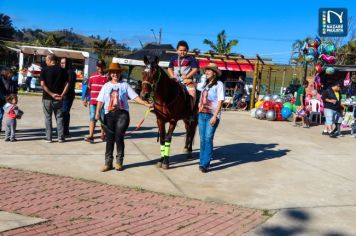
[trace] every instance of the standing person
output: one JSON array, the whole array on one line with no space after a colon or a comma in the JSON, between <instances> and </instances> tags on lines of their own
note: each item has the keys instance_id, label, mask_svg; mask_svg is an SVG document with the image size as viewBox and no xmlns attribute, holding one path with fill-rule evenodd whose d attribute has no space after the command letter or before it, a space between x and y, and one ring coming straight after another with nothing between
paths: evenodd
<instances>
[{"instance_id":1,"label":"standing person","mask_svg":"<svg viewBox=\"0 0 356 236\"><path fill-rule=\"evenodd\" d=\"M176 48L178 54L171 58L168 68L168 75L172 78L176 79L180 83L184 84L188 92L191 97L189 107L191 113L193 110L196 98L196 92L195 83L193 82L193 78L198 72L198 64L194 57L188 56L189 47L187 41L179 41Z\"/></svg>"},{"instance_id":2,"label":"standing person","mask_svg":"<svg viewBox=\"0 0 356 236\"><path fill-rule=\"evenodd\" d=\"M46 58L46 63L47 67L43 68L40 75L40 81L43 92L42 100L43 106L43 110L45 117L46 136L45 141L51 144L52 140L52 115L54 112L55 118L56 116L57 128L58 142L62 143L66 140L64 139L63 120L63 112L62 114L63 99L67 92L69 87L68 83L69 77L67 71L56 65L56 57L53 55L47 55Z\"/></svg>"},{"instance_id":3,"label":"standing person","mask_svg":"<svg viewBox=\"0 0 356 236\"><path fill-rule=\"evenodd\" d=\"M209 170L210 164L213 154L213 140L216 129L218 126L220 121L222 105L225 99L224 96L224 87L222 82L218 80L218 77L221 76L221 72L218 68L216 64L210 63L205 69L206 81L202 80L198 85L197 88L201 93L199 105L199 121L198 119L200 138L200 163L199 168L201 172L205 173Z\"/></svg>"},{"instance_id":4,"label":"standing person","mask_svg":"<svg viewBox=\"0 0 356 236\"><path fill-rule=\"evenodd\" d=\"M119 171L123 170L124 146L124 136L130 121L128 99L131 99L140 104L150 107L152 106L147 102L142 100L135 92L128 83L122 81L121 73L122 69L118 63L111 63L108 70L109 74L109 81L102 88L97 98L97 107L95 117L98 121L100 119L102 107L105 111L105 119L107 123L106 141L105 164L101 170L103 172L113 169L113 155L114 145L116 142L117 151L115 169Z\"/></svg>"},{"instance_id":5,"label":"standing person","mask_svg":"<svg viewBox=\"0 0 356 236\"><path fill-rule=\"evenodd\" d=\"M329 88L323 91L322 96L322 97L324 104L325 127L325 128L322 134L325 135L329 135L332 137L336 137L340 135L340 132L336 132L338 129L337 124L334 130L332 128L333 123L334 123L338 124L338 120L335 120L341 117L342 117L341 106L341 104L340 85L338 82L333 82Z\"/></svg>"},{"instance_id":6,"label":"standing person","mask_svg":"<svg viewBox=\"0 0 356 236\"><path fill-rule=\"evenodd\" d=\"M18 90L18 84L12 80L13 74L13 73L10 68L5 68L1 71L0 76L0 132L2 129L2 124L3 116L4 112L3 107L5 105L6 101L6 96L10 95L11 94L16 94L17 96Z\"/></svg>"},{"instance_id":7,"label":"standing person","mask_svg":"<svg viewBox=\"0 0 356 236\"><path fill-rule=\"evenodd\" d=\"M108 81L107 77L104 73L105 66L106 66L104 61L102 60L98 60L96 66L96 72L90 76L86 93L84 97L83 103L86 108L87 106L88 95L89 97L90 95L89 110L89 120L90 118L89 127L89 136L85 137L84 141L91 143L95 142L94 141L94 132L96 124L95 114L97 109L97 98L101 89L102 89L103 85ZM103 129L101 127L101 140L104 141L105 137ZM102 119L104 119L104 110L101 110L100 113Z\"/></svg>"},{"instance_id":8,"label":"standing person","mask_svg":"<svg viewBox=\"0 0 356 236\"><path fill-rule=\"evenodd\" d=\"M236 84L234 88L234 89L233 106L231 107L236 108L237 104L237 102L241 99L245 92L245 84L244 77L241 75L240 75Z\"/></svg>"},{"instance_id":9,"label":"standing person","mask_svg":"<svg viewBox=\"0 0 356 236\"><path fill-rule=\"evenodd\" d=\"M308 88L309 84L309 82L307 81L303 81L303 84L298 88L296 97L295 104L297 112L294 115L292 124L294 127L298 127L297 126L296 122L298 118L301 118L302 119L303 127L309 127L309 123L307 117L307 113L305 107L306 92L306 88Z\"/></svg>"},{"instance_id":10,"label":"standing person","mask_svg":"<svg viewBox=\"0 0 356 236\"><path fill-rule=\"evenodd\" d=\"M6 119L5 139L5 143L9 141L13 142L17 141L15 134L17 124L16 119L21 119L22 115L23 115L23 111L20 110L17 105L18 100L17 99L17 95L15 94L11 94L6 97L7 102L3 108L5 113Z\"/></svg>"},{"instance_id":11,"label":"standing person","mask_svg":"<svg viewBox=\"0 0 356 236\"><path fill-rule=\"evenodd\" d=\"M353 113L352 117L354 121L352 124L351 129L351 137L356 138L356 106L353 106Z\"/></svg>"},{"instance_id":12,"label":"standing person","mask_svg":"<svg viewBox=\"0 0 356 236\"><path fill-rule=\"evenodd\" d=\"M70 121L70 112L75 96L75 91L76 75L72 67L72 62L70 59L66 58L61 58L60 63L61 68L67 70L67 71L69 78L68 87L68 91L64 97L63 102L62 110L63 114L63 119L64 133L65 137L70 135L69 129Z\"/></svg>"},{"instance_id":13,"label":"standing person","mask_svg":"<svg viewBox=\"0 0 356 236\"><path fill-rule=\"evenodd\" d=\"M27 68L26 78L25 82L26 86L26 92L30 92L31 90L31 80L32 82L34 68L32 64L31 66Z\"/></svg>"}]
</instances>

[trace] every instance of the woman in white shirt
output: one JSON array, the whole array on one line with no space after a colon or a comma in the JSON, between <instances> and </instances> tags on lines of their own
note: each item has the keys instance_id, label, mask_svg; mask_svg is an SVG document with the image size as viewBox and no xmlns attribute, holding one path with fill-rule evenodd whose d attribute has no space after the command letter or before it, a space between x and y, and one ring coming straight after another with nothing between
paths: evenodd
<instances>
[{"instance_id":1,"label":"woman in white shirt","mask_svg":"<svg viewBox=\"0 0 356 236\"><path fill-rule=\"evenodd\" d=\"M200 138L200 163L199 168L201 172L205 173L209 170L210 164L213 154L213 142L214 134L219 123L220 122L221 110L222 105L225 99L224 96L224 86L222 82L218 80L218 77L221 76L221 72L218 68L216 64L210 63L205 69L205 78L197 85L197 89L202 92L201 93L199 105L199 121L198 119Z\"/></svg>"},{"instance_id":2,"label":"woman in white shirt","mask_svg":"<svg viewBox=\"0 0 356 236\"><path fill-rule=\"evenodd\" d=\"M106 125L107 125L106 132L106 141L105 164L101 170L103 172L115 169L119 171L123 170L124 146L124 136L130 121L128 99L132 99L138 103L146 106L151 107L149 103L141 99L134 90L130 87L128 83L122 81L121 75L122 69L118 63L111 63L108 70L109 74L109 81L102 88L97 98L98 104L97 102L96 119L100 120L100 111L104 106ZM113 153L115 142L117 147L116 163L113 167Z\"/></svg>"}]
</instances>

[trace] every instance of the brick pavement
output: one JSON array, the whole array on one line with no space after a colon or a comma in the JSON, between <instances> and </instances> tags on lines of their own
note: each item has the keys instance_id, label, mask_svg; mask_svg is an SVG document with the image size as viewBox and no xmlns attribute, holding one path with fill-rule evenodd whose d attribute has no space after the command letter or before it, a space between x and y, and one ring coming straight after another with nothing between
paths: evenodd
<instances>
[{"instance_id":1,"label":"brick pavement","mask_svg":"<svg viewBox=\"0 0 356 236\"><path fill-rule=\"evenodd\" d=\"M144 191L80 180L67 177L55 176L11 169L0 168L0 210L24 215L49 219L48 222L16 229L0 233L0 235L91 235L241 235L265 221L267 217L263 215L262 211L258 210L229 205L207 202L180 197L170 196Z\"/></svg>"}]
</instances>

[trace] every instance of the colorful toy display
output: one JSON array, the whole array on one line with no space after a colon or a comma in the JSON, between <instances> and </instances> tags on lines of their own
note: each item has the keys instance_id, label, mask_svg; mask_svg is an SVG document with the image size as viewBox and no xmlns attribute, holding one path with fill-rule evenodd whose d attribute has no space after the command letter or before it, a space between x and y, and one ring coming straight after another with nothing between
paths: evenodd
<instances>
[{"instance_id":1,"label":"colorful toy display","mask_svg":"<svg viewBox=\"0 0 356 236\"><path fill-rule=\"evenodd\" d=\"M321 42L320 38L317 37L313 39L308 39L304 44L301 50L304 56L304 59L306 63L311 63L315 61L317 62L316 67L316 72L319 74L324 73L328 75L331 75L335 73L335 69L333 66L336 62L337 58L335 57L336 53L336 47L333 43L329 42Z\"/></svg>"}]
</instances>

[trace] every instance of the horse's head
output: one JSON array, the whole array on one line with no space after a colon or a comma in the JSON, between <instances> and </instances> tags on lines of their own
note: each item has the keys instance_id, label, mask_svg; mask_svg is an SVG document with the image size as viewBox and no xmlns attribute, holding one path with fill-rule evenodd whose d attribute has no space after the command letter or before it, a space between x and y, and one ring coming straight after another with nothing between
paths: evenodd
<instances>
[{"instance_id":1,"label":"horse's head","mask_svg":"<svg viewBox=\"0 0 356 236\"><path fill-rule=\"evenodd\" d=\"M142 73L142 89L140 95L142 99L147 100L149 99L158 81L159 77L159 71L160 69L158 63L159 63L159 59L156 55L154 58L150 57L144 56L144 62L146 66L143 72Z\"/></svg>"}]
</instances>

